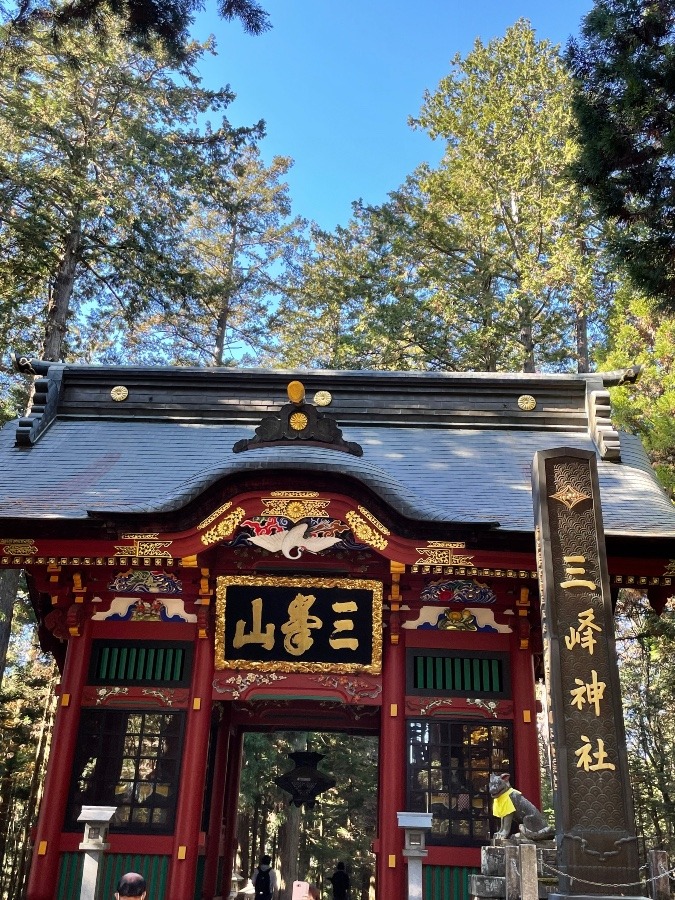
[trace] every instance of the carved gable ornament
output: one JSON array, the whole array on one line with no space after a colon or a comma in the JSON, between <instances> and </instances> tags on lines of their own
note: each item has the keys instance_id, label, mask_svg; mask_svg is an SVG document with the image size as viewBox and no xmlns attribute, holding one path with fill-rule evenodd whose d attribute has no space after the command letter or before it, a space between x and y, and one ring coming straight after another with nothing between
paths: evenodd
<instances>
[{"instance_id":1,"label":"carved gable ornament","mask_svg":"<svg viewBox=\"0 0 675 900\"><path fill-rule=\"evenodd\" d=\"M243 439L234 444L233 452L237 453L266 446L283 446L299 441L349 453L359 457L363 455L363 449L358 443L345 441L342 436L342 432L332 417L319 411L316 406L305 401L305 387L300 381L291 381L287 388L289 400L278 412L264 417L255 431L255 438Z\"/></svg>"}]
</instances>

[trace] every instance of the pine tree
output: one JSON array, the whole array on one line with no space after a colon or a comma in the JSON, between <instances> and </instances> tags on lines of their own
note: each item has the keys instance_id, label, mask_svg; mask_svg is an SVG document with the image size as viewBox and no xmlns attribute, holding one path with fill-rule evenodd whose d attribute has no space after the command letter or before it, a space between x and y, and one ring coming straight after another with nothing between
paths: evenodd
<instances>
[{"instance_id":1,"label":"pine tree","mask_svg":"<svg viewBox=\"0 0 675 900\"><path fill-rule=\"evenodd\" d=\"M29 44L18 56L7 52L0 63L0 139L0 343L31 354L42 343L44 359L59 360L71 349L78 351L77 341L69 340L93 318L99 331L130 326L151 302L170 303L185 292L186 253L180 226L188 212L191 180L203 172L205 150L215 146L237 146L251 131L234 131L223 117L215 130L204 131L197 122L207 114L221 115L233 96L229 90L212 91L201 88L194 66L208 47L193 44L179 65L159 49L150 54L129 47L111 17L98 25L105 30L105 42L94 27L68 31L56 48L43 27L33 30ZM101 322L101 302L110 322Z\"/></svg>"},{"instance_id":2,"label":"pine tree","mask_svg":"<svg viewBox=\"0 0 675 900\"><path fill-rule=\"evenodd\" d=\"M615 221L617 228L611 239L611 248L638 288L660 301L662 306L675 309L675 161L675 10L672 3L647 0L598 0L583 21L580 41L570 41L566 54L576 81L574 106L582 152L572 167L581 188L589 191L601 215Z\"/></svg>"}]
</instances>

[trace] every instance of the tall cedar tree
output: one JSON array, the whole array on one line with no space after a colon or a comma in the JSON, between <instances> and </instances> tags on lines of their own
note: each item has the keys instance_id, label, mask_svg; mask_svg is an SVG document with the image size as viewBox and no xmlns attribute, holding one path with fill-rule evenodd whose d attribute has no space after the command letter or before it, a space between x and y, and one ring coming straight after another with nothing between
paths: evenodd
<instances>
[{"instance_id":1,"label":"tall cedar tree","mask_svg":"<svg viewBox=\"0 0 675 900\"><path fill-rule=\"evenodd\" d=\"M24 53L3 55L0 68L0 340L26 353L42 343L44 359L57 360L66 357L68 328L77 334L79 316L96 318L97 304L129 328L151 302L176 303L189 287L189 254L183 243L181 224L189 213L193 180L203 172L206 154L216 145L230 151L250 134L245 130L233 131L224 116L216 129L198 127L204 115L221 115L233 96L229 90L211 91L201 87L194 68L207 47L193 44L179 66L159 48L154 54L132 49L111 17L97 24L106 30L106 41L100 41L94 28L70 29L56 48L42 28L36 28ZM97 327L102 333L109 327L97 316Z\"/></svg>"},{"instance_id":2,"label":"tall cedar tree","mask_svg":"<svg viewBox=\"0 0 675 900\"><path fill-rule=\"evenodd\" d=\"M522 371L531 372L540 364L567 363L576 356L580 370L587 370L588 354L582 321L594 307L595 223L592 211L565 175L578 150L571 131L571 82L557 49L547 41L537 41L529 22L520 19L503 36L484 45L479 39L466 57L453 59L453 70L426 99L416 124L447 143L441 166L421 178L421 186L428 195L433 227L444 224L444 249L454 258L464 279L464 289L477 298L482 294L481 306L491 325L499 325L504 345L516 352ZM570 323L576 323L576 334L569 330Z\"/></svg>"},{"instance_id":3,"label":"tall cedar tree","mask_svg":"<svg viewBox=\"0 0 675 900\"><path fill-rule=\"evenodd\" d=\"M455 57L452 70L434 93L428 93L416 124L446 144L444 156L438 168L420 167L382 207L355 205L353 221L331 233L315 231L313 252L280 310L283 362L294 364L379 368L423 368L533 371L540 366L589 371L589 322L595 317L602 280L602 248L599 224L590 207L566 173L578 150L571 129L571 80L556 48L546 41L537 41L529 23L520 20L500 39L477 44L465 58Z\"/></svg>"},{"instance_id":4,"label":"tall cedar tree","mask_svg":"<svg viewBox=\"0 0 675 900\"><path fill-rule=\"evenodd\" d=\"M566 52L576 83L574 106L582 151L572 170L581 187L589 190L600 213L616 221L617 229L610 243L615 256L625 267L635 285L659 301L663 308L675 309L675 5L671 0L598 0L583 21L580 41L571 40Z\"/></svg>"},{"instance_id":5,"label":"tall cedar tree","mask_svg":"<svg viewBox=\"0 0 675 900\"><path fill-rule=\"evenodd\" d=\"M276 156L268 167L262 162L257 145L248 145L234 152L223 153L218 146L211 148L182 229L187 249L185 274L189 287L181 298L179 316L172 303L152 302L133 334L109 331L104 340L110 345L109 358L126 353L139 360L165 359L178 364L222 365L243 364L257 358L269 340L268 309L283 292L296 258L304 245L302 220L292 217L286 177L291 165L290 159ZM93 327L86 339L102 345Z\"/></svg>"}]
</instances>

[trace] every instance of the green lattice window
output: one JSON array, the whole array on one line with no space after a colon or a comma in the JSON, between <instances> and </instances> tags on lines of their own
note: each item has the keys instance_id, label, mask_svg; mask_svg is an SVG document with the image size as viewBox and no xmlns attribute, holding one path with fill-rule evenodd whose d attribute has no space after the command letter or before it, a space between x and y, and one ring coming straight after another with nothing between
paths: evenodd
<instances>
[{"instance_id":1,"label":"green lattice window","mask_svg":"<svg viewBox=\"0 0 675 900\"><path fill-rule=\"evenodd\" d=\"M89 684L122 685L142 685L188 686L190 681L192 654L192 644L184 642L103 640L94 640L89 675Z\"/></svg>"},{"instance_id":2,"label":"green lattice window","mask_svg":"<svg viewBox=\"0 0 675 900\"><path fill-rule=\"evenodd\" d=\"M508 658L507 654L434 651L430 650L409 650L407 655L408 675L408 694L484 697L508 697L510 693Z\"/></svg>"}]
</instances>

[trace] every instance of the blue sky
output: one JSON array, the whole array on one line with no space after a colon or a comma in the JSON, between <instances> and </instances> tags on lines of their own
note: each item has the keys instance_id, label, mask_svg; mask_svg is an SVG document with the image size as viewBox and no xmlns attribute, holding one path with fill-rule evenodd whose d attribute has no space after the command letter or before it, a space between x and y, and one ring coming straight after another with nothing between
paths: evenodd
<instances>
[{"instance_id":1,"label":"blue sky","mask_svg":"<svg viewBox=\"0 0 675 900\"><path fill-rule=\"evenodd\" d=\"M578 33L582 17L591 9L592 0L394 0L260 0L270 15L274 29L256 38L246 34L238 23L217 20L214 0L207 0L208 11L199 18L192 33L201 39L214 34L219 52L200 67L206 83L214 88L229 84L238 96L228 112L233 124L242 125L265 119L268 133L261 149L267 162L275 155L290 156L295 162L288 178L294 213L315 221L328 230L348 221L354 199L380 204L421 161L437 162L442 152L441 144L408 127L408 117L418 114L426 88L433 91L450 68L450 60L456 53L467 54L478 36L484 43L503 34L518 18L528 18L539 36L564 45L569 37Z\"/></svg>"}]
</instances>

